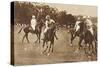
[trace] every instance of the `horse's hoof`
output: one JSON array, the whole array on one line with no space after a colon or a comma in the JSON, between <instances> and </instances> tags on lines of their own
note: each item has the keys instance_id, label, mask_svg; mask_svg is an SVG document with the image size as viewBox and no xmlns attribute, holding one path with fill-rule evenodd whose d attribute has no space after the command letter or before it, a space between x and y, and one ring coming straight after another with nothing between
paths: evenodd
<instances>
[{"instance_id":1,"label":"horse's hoof","mask_svg":"<svg viewBox=\"0 0 100 67\"><path fill-rule=\"evenodd\" d=\"M30 42L27 43L30 44Z\"/></svg>"},{"instance_id":2,"label":"horse's hoof","mask_svg":"<svg viewBox=\"0 0 100 67\"><path fill-rule=\"evenodd\" d=\"M44 48L44 45L41 47Z\"/></svg>"},{"instance_id":3,"label":"horse's hoof","mask_svg":"<svg viewBox=\"0 0 100 67\"><path fill-rule=\"evenodd\" d=\"M76 48L75 53L79 53L79 49L77 49Z\"/></svg>"},{"instance_id":4,"label":"horse's hoof","mask_svg":"<svg viewBox=\"0 0 100 67\"><path fill-rule=\"evenodd\" d=\"M27 51L27 48L24 48L25 51Z\"/></svg>"},{"instance_id":5,"label":"horse's hoof","mask_svg":"<svg viewBox=\"0 0 100 67\"><path fill-rule=\"evenodd\" d=\"M58 40L58 38L55 39Z\"/></svg>"},{"instance_id":6,"label":"horse's hoof","mask_svg":"<svg viewBox=\"0 0 100 67\"><path fill-rule=\"evenodd\" d=\"M37 43L37 41L33 42L36 43Z\"/></svg>"},{"instance_id":7,"label":"horse's hoof","mask_svg":"<svg viewBox=\"0 0 100 67\"><path fill-rule=\"evenodd\" d=\"M51 53L46 54L49 56L50 54Z\"/></svg>"},{"instance_id":8,"label":"horse's hoof","mask_svg":"<svg viewBox=\"0 0 100 67\"><path fill-rule=\"evenodd\" d=\"M90 62L92 59L92 57L91 56L87 56L87 57L89 60Z\"/></svg>"},{"instance_id":9,"label":"horse's hoof","mask_svg":"<svg viewBox=\"0 0 100 67\"><path fill-rule=\"evenodd\" d=\"M52 52L53 54L53 49Z\"/></svg>"},{"instance_id":10,"label":"horse's hoof","mask_svg":"<svg viewBox=\"0 0 100 67\"><path fill-rule=\"evenodd\" d=\"M41 43L40 41L39 44Z\"/></svg>"},{"instance_id":11,"label":"horse's hoof","mask_svg":"<svg viewBox=\"0 0 100 67\"><path fill-rule=\"evenodd\" d=\"M43 41L44 41L44 38L40 39Z\"/></svg>"},{"instance_id":12,"label":"horse's hoof","mask_svg":"<svg viewBox=\"0 0 100 67\"><path fill-rule=\"evenodd\" d=\"M74 44L70 44L71 48L73 45Z\"/></svg>"},{"instance_id":13,"label":"horse's hoof","mask_svg":"<svg viewBox=\"0 0 100 67\"><path fill-rule=\"evenodd\" d=\"M43 52L40 53L43 54Z\"/></svg>"},{"instance_id":14,"label":"horse's hoof","mask_svg":"<svg viewBox=\"0 0 100 67\"><path fill-rule=\"evenodd\" d=\"M67 33L70 33L70 31L67 31Z\"/></svg>"}]
</instances>

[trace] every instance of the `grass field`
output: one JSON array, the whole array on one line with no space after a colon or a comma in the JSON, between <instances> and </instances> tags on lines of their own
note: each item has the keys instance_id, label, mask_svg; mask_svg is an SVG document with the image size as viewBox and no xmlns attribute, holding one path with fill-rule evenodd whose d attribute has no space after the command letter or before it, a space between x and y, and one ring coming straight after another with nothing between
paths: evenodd
<instances>
[{"instance_id":1,"label":"grass field","mask_svg":"<svg viewBox=\"0 0 100 67\"><path fill-rule=\"evenodd\" d=\"M29 37L30 43L28 44L26 40L26 38L23 44L22 42L22 38L24 34L23 30L19 35L18 32L18 31L21 29L16 26L14 28L14 49L15 53L14 51L15 59L15 65L25 65L32 64L30 65L35 64L42 64L47 63L45 64L58 63L73 62L77 61L75 62L85 61L90 61L90 60L85 54L83 49L82 49L77 52L76 51L78 47L78 37L73 41L73 45L71 48L70 43L70 34L66 31L68 30L64 28L60 28L57 32L57 35L59 39L57 41L55 38L54 48L54 52L49 55L49 56L41 54L42 49L43 51L42 44L42 40L40 44L38 43L34 43L34 42L36 39L36 35L34 34L29 33ZM97 59L96 56L92 56L92 59L93 61ZM82 45L84 45L83 42Z\"/></svg>"}]
</instances>

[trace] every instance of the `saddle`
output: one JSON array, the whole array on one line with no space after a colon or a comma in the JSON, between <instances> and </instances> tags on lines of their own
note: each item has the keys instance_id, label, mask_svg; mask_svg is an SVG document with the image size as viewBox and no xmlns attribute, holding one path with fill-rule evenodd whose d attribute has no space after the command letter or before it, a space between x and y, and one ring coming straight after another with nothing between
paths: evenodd
<instances>
[{"instance_id":1,"label":"saddle","mask_svg":"<svg viewBox=\"0 0 100 67\"><path fill-rule=\"evenodd\" d=\"M32 25L27 25L26 27L30 29L28 30L32 30L34 31L38 30L38 23L35 28L35 30L33 30L34 29L30 26Z\"/></svg>"}]
</instances>

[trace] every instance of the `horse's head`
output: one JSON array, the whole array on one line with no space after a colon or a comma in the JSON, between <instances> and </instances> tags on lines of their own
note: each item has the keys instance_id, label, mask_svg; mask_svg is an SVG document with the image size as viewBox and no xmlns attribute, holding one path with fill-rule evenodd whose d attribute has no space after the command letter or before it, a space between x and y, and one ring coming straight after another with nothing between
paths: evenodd
<instances>
[{"instance_id":1,"label":"horse's head","mask_svg":"<svg viewBox=\"0 0 100 67\"><path fill-rule=\"evenodd\" d=\"M43 19L41 19L38 24L40 27L43 27L45 24Z\"/></svg>"},{"instance_id":2,"label":"horse's head","mask_svg":"<svg viewBox=\"0 0 100 67\"><path fill-rule=\"evenodd\" d=\"M84 34L87 30L87 28L85 22L86 21L81 21L81 23L79 23L80 29L80 34Z\"/></svg>"}]
</instances>

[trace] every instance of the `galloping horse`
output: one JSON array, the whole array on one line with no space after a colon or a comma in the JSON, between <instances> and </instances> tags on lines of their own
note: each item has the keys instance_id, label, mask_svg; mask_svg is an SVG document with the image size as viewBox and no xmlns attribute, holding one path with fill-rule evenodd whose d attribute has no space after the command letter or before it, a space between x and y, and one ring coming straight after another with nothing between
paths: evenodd
<instances>
[{"instance_id":1,"label":"galloping horse","mask_svg":"<svg viewBox=\"0 0 100 67\"><path fill-rule=\"evenodd\" d=\"M45 36L43 40L43 45L42 46L44 47L46 43L46 47L46 49L41 53L44 53L48 50L47 54L48 53L49 56L51 50L53 52L54 41L54 37L56 37L56 25L57 24L53 23L50 25L50 29L45 33ZM49 42L50 42L50 47L47 43Z\"/></svg>"},{"instance_id":2,"label":"galloping horse","mask_svg":"<svg viewBox=\"0 0 100 67\"><path fill-rule=\"evenodd\" d=\"M97 29L95 25L93 26L93 34L91 34L91 32L89 30L86 29L85 33L84 33L84 42L85 42L85 45L86 47L85 47L85 53L89 53L86 50L87 49L92 52L90 52L96 54L97 53ZM94 45L93 45L93 42L94 42ZM91 48L92 47L92 49ZM86 28L86 27L85 27ZM94 45L95 45L95 46Z\"/></svg>"},{"instance_id":3,"label":"galloping horse","mask_svg":"<svg viewBox=\"0 0 100 67\"><path fill-rule=\"evenodd\" d=\"M92 51L93 49L93 42L94 40L96 46L96 39L97 41L96 36L95 37L96 34L96 30L94 33L95 35L92 34L91 33L87 28L86 24L83 22L82 22L79 24L80 28L76 33L73 32L75 32L73 27L70 31L71 33L71 45L72 47L72 43L76 36L80 37L79 38L79 40L78 47L79 45L78 49L79 49L83 46L81 44L84 39L84 45L85 43L84 47L85 45L85 50L84 48L86 54L86 48L90 50L90 46L92 46ZM87 46L88 44L88 48ZM95 47L95 49L96 49L96 48Z\"/></svg>"},{"instance_id":4,"label":"galloping horse","mask_svg":"<svg viewBox=\"0 0 100 67\"><path fill-rule=\"evenodd\" d=\"M30 43L28 37L29 32L30 33L34 34L33 33L37 35L37 40L35 42L39 41L40 44L40 37L43 25L44 25L43 20L41 20L36 26L36 30L34 32L30 25L25 27L25 28L22 27L18 33L20 33L22 29L23 29L23 30L25 34L23 37L22 42L22 44L26 36L26 38L28 43Z\"/></svg>"},{"instance_id":5,"label":"galloping horse","mask_svg":"<svg viewBox=\"0 0 100 67\"><path fill-rule=\"evenodd\" d=\"M83 36L82 36L84 32L83 29L84 31L84 26L83 28L84 24L82 21L79 25L80 27L80 28L76 33L74 27L75 26L72 26L73 28L70 29L71 37L71 44L70 44L72 47L72 43L76 36L78 36L80 38L79 45L79 50L81 46L80 43L81 45L81 41L83 38Z\"/></svg>"}]
</instances>

